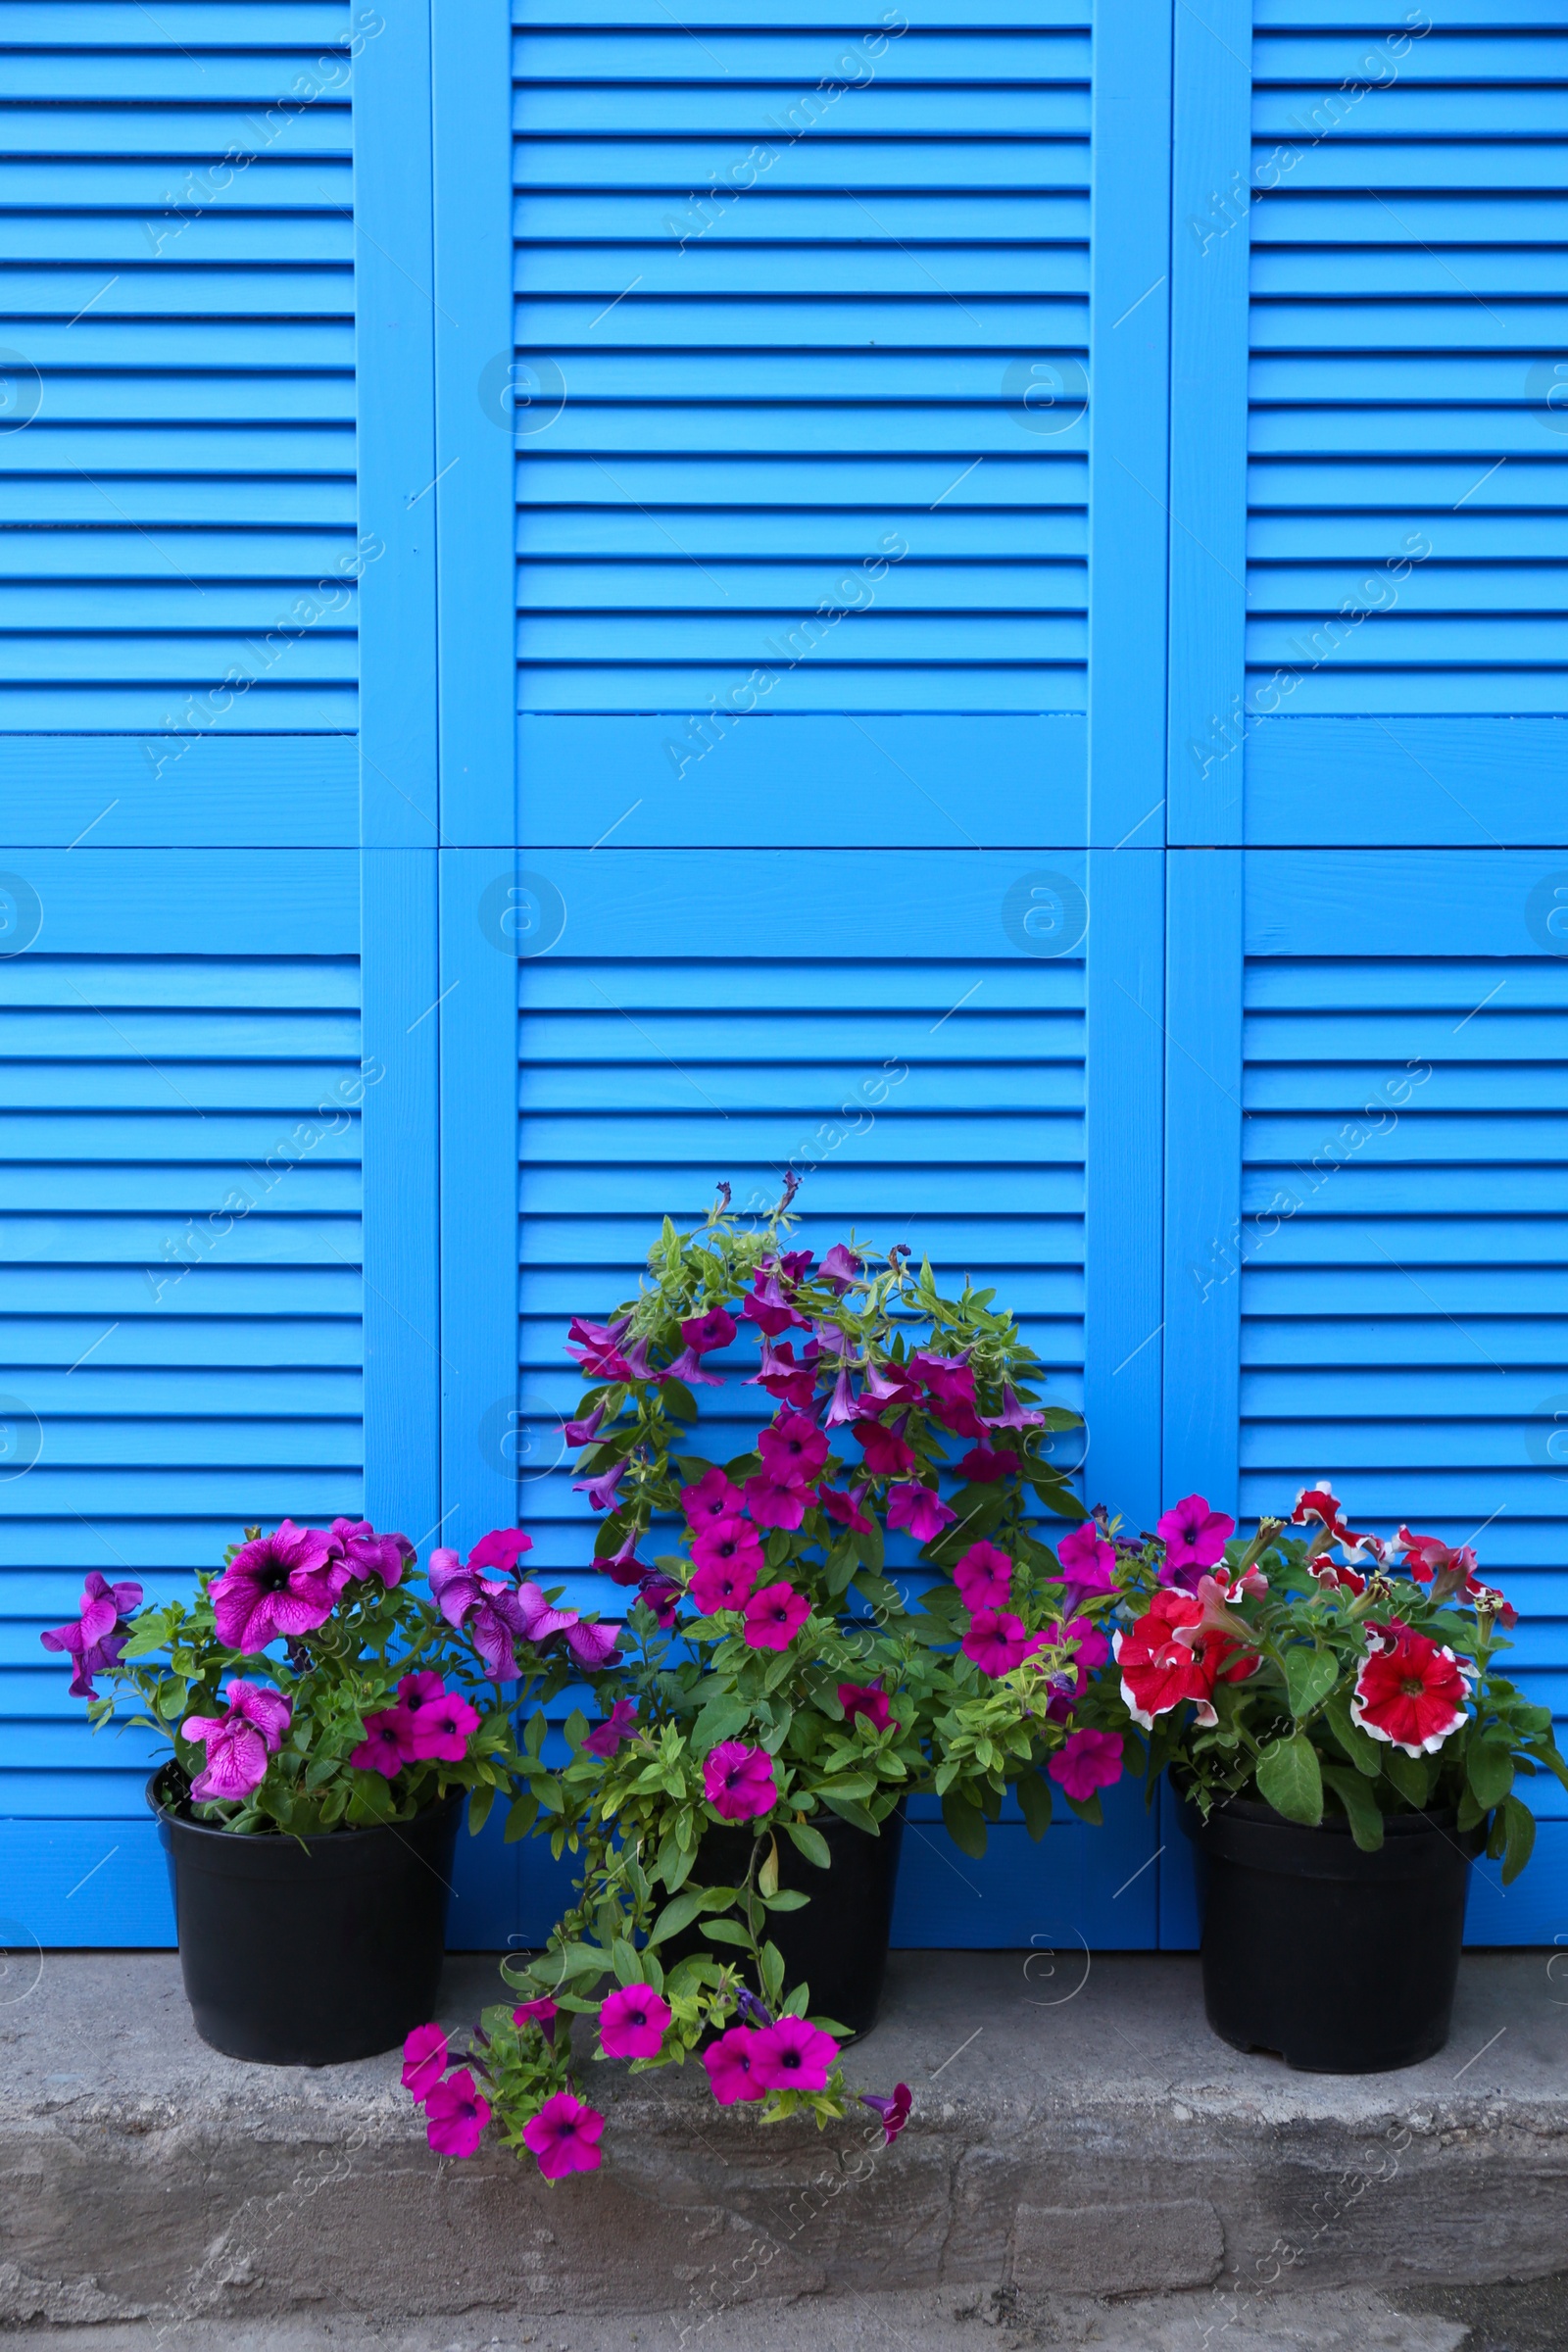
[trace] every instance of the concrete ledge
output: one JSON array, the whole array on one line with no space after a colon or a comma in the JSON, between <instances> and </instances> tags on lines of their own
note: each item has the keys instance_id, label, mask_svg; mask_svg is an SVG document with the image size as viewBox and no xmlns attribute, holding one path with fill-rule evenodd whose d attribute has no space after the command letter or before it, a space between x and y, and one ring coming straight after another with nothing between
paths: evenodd
<instances>
[{"instance_id":1,"label":"concrete ledge","mask_svg":"<svg viewBox=\"0 0 1568 2352\"><path fill-rule=\"evenodd\" d=\"M933 2289L996 2296L1401 2287L1540 2278L1561 2269L1568 2196L1568 1987L1550 1981L1545 1952L1467 1955L1450 2048L1423 2067L1378 2078L1305 2077L1218 2043L1203 2022L1196 1962L1185 1956L895 1955L886 2020L852 2055L852 2078L875 2089L906 2079L916 2091L912 2126L886 2155L853 2123L822 2135L714 2108L702 2081L589 2069L610 2118L604 2174L552 2188L504 2154L456 2165L432 2159L393 2057L322 2072L251 2068L209 2052L192 2032L172 1955L49 1955L35 1988L0 2014L0 2321L246 2320L307 2312L405 2321L449 2313L680 2314L689 2332L740 2301ZM495 1990L493 1963L466 1958L450 1967L442 2016L465 2023Z\"/></svg>"}]
</instances>

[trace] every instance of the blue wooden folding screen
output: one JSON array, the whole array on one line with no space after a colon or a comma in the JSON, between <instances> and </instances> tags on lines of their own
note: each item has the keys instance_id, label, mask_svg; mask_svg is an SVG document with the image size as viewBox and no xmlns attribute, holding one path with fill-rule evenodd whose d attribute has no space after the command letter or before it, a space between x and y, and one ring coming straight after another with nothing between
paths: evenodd
<instances>
[{"instance_id":1,"label":"blue wooden folding screen","mask_svg":"<svg viewBox=\"0 0 1568 2352\"><path fill-rule=\"evenodd\" d=\"M1560 490L1568 415L1554 296L1564 40L1546 8L1309 6L999 0L983 12L569 5L313 0L28 0L8 20L0 442L8 622L0 683L0 1005L10 1085L0 1114L4 1909L41 1942L162 1941L170 1925L135 1737L92 1742L37 1641L93 1567L172 1592L244 1521L361 1508L428 1544L520 1516L548 1568L588 1601L591 1520L559 1453L564 1318L625 1295L657 1216L699 1217L722 1177L743 1201L801 1170L808 1238L906 1239L1012 1298L1089 1439L1083 1485L1138 1524L1192 1487L1252 1515L1328 1471L1355 1520L1471 1534L1526 1612L1519 1656L1544 1696L1563 1695L1560 1106L1553 1050L1568 936L1568 830L1547 789L1562 707ZM1004 1825L980 1866L916 1819L896 1931L906 1942L1181 1944L1193 1936L1186 1855L1125 1788L1102 1834ZM464 1855L456 1942L537 1934L554 1896L549 1867L489 1833ZM1478 1887L1474 1936L1550 1939L1568 1865L1555 1814L1519 1887Z\"/></svg>"}]
</instances>

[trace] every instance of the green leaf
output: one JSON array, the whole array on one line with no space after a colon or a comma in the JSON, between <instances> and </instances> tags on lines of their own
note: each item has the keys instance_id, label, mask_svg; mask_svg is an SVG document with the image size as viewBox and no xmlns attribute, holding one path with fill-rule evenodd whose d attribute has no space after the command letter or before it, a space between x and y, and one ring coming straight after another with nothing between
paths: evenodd
<instances>
[{"instance_id":1,"label":"green leaf","mask_svg":"<svg viewBox=\"0 0 1568 2352\"><path fill-rule=\"evenodd\" d=\"M1386 1751L1355 1724L1349 1714L1349 1691L1341 1690L1326 1703L1323 1719L1341 1748L1358 1772L1368 1779L1376 1779L1383 1769Z\"/></svg>"},{"instance_id":2,"label":"green leaf","mask_svg":"<svg viewBox=\"0 0 1568 2352\"><path fill-rule=\"evenodd\" d=\"M676 1896L662 1909L648 1938L650 1946L662 1943L689 1926L700 1914L704 1906L703 1890L688 1888Z\"/></svg>"},{"instance_id":3,"label":"green leaf","mask_svg":"<svg viewBox=\"0 0 1568 2352\"><path fill-rule=\"evenodd\" d=\"M831 1854L826 1840L816 1829L805 1824L787 1823L786 1830L791 1841L806 1859L815 1867L824 1869L831 1866Z\"/></svg>"},{"instance_id":4,"label":"green leaf","mask_svg":"<svg viewBox=\"0 0 1568 2352\"><path fill-rule=\"evenodd\" d=\"M1037 1841L1043 1838L1052 1823L1053 1801L1050 1784L1038 1771L1031 1770L1020 1775L1014 1787L1029 1836Z\"/></svg>"},{"instance_id":5,"label":"green leaf","mask_svg":"<svg viewBox=\"0 0 1568 2352\"><path fill-rule=\"evenodd\" d=\"M1323 1815L1323 1787L1317 1755L1310 1741L1299 1734L1276 1740L1264 1753L1256 1769L1256 1783L1260 1795L1285 1818L1307 1826L1318 1827Z\"/></svg>"},{"instance_id":6,"label":"green leaf","mask_svg":"<svg viewBox=\"0 0 1568 2352\"><path fill-rule=\"evenodd\" d=\"M737 1922L724 1919L706 1921L701 1932L710 1939L749 1949L751 1945L751 1937L747 1930Z\"/></svg>"},{"instance_id":7,"label":"green leaf","mask_svg":"<svg viewBox=\"0 0 1568 2352\"><path fill-rule=\"evenodd\" d=\"M611 1946L611 1963L619 1982L624 1987L642 1983L644 1979L638 1955L631 1943L618 1936Z\"/></svg>"},{"instance_id":8,"label":"green leaf","mask_svg":"<svg viewBox=\"0 0 1568 2352\"><path fill-rule=\"evenodd\" d=\"M707 1702L697 1716L692 1733L692 1745L697 1754L704 1755L722 1742L732 1738L749 1724L753 1711L751 1701L732 1692L720 1692Z\"/></svg>"},{"instance_id":9,"label":"green leaf","mask_svg":"<svg viewBox=\"0 0 1568 2352\"><path fill-rule=\"evenodd\" d=\"M974 1859L983 1859L987 1848L986 1821L978 1806L957 1789L949 1789L941 1799L944 1822L950 1836L962 1852Z\"/></svg>"},{"instance_id":10,"label":"green leaf","mask_svg":"<svg viewBox=\"0 0 1568 2352\"><path fill-rule=\"evenodd\" d=\"M836 1776L831 1783L825 1784L816 1791L823 1801L831 1803L837 1798L862 1799L875 1794L879 1785L875 1776L861 1773Z\"/></svg>"},{"instance_id":11,"label":"green leaf","mask_svg":"<svg viewBox=\"0 0 1568 2352\"><path fill-rule=\"evenodd\" d=\"M1515 1767L1508 1748L1491 1740L1482 1740L1471 1741L1467 1759L1467 1777L1478 1803L1489 1810L1501 1803L1513 1787Z\"/></svg>"},{"instance_id":12,"label":"green leaf","mask_svg":"<svg viewBox=\"0 0 1568 2352\"><path fill-rule=\"evenodd\" d=\"M1073 1812L1088 1824L1098 1828L1102 1826L1102 1809L1100 1789L1095 1789L1087 1799L1076 1799L1064 1790L1065 1800Z\"/></svg>"},{"instance_id":13,"label":"green leaf","mask_svg":"<svg viewBox=\"0 0 1568 2352\"><path fill-rule=\"evenodd\" d=\"M869 1834L878 1834L878 1825L860 1800L823 1790L817 1791L821 1798L838 1816Z\"/></svg>"},{"instance_id":14,"label":"green leaf","mask_svg":"<svg viewBox=\"0 0 1568 2352\"><path fill-rule=\"evenodd\" d=\"M1470 1788L1466 1786L1460 1792L1457 1807L1456 1827L1463 1833L1473 1828L1485 1818L1487 1809L1479 1804Z\"/></svg>"},{"instance_id":15,"label":"green leaf","mask_svg":"<svg viewBox=\"0 0 1568 2352\"><path fill-rule=\"evenodd\" d=\"M810 1898L800 1890L786 1889L770 1896L764 1895L764 1901L769 1912L787 1912L807 1906Z\"/></svg>"},{"instance_id":16,"label":"green leaf","mask_svg":"<svg viewBox=\"0 0 1568 2352\"><path fill-rule=\"evenodd\" d=\"M1425 1758L1409 1756L1399 1749L1389 1746L1381 1750L1383 1772L1396 1788L1416 1810L1424 1809L1429 1799L1432 1774Z\"/></svg>"},{"instance_id":17,"label":"green leaf","mask_svg":"<svg viewBox=\"0 0 1568 2352\"><path fill-rule=\"evenodd\" d=\"M1341 1663L1334 1651L1297 1644L1286 1650L1284 1661L1287 1689L1292 1714L1298 1721L1313 1711L1333 1690L1340 1677Z\"/></svg>"},{"instance_id":18,"label":"green leaf","mask_svg":"<svg viewBox=\"0 0 1568 2352\"><path fill-rule=\"evenodd\" d=\"M1340 1799L1348 1820L1354 1843L1363 1851L1377 1851L1384 1843L1384 1819L1362 1775L1342 1766L1322 1765L1322 1779Z\"/></svg>"},{"instance_id":19,"label":"green leaf","mask_svg":"<svg viewBox=\"0 0 1568 2352\"><path fill-rule=\"evenodd\" d=\"M1502 1808L1505 1821L1506 1840L1501 1875L1504 1886L1511 1884L1524 1869L1532 1854L1536 1834L1535 1820L1527 1808L1517 1797L1510 1794L1504 1798Z\"/></svg>"},{"instance_id":20,"label":"green leaf","mask_svg":"<svg viewBox=\"0 0 1568 2352\"><path fill-rule=\"evenodd\" d=\"M493 1805L497 1791L492 1786L480 1786L469 1792L467 1811L467 1827L470 1836L477 1836L484 1826Z\"/></svg>"},{"instance_id":21,"label":"green leaf","mask_svg":"<svg viewBox=\"0 0 1568 2352\"><path fill-rule=\"evenodd\" d=\"M694 1421L698 1418L698 1407L690 1389L681 1381L667 1378L660 1383L659 1395L661 1404L667 1415L681 1420Z\"/></svg>"},{"instance_id":22,"label":"green leaf","mask_svg":"<svg viewBox=\"0 0 1568 2352\"><path fill-rule=\"evenodd\" d=\"M776 1838L772 1838L759 1870L757 1883L760 1893L765 1898L777 1895L779 1883L779 1862Z\"/></svg>"}]
</instances>

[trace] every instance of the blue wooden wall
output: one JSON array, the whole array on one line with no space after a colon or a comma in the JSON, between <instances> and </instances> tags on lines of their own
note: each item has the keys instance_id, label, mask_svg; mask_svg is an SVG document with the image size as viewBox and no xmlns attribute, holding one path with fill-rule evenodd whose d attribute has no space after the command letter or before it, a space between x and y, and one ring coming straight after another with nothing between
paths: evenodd
<instances>
[{"instance_id":1,"label":"blue wooden wall","mask_svg":"<svg viewBox=\"0 0 1568 2352\"><path fill-rule=\"evenodd\" d=\"M171 1591L243 1520L362 1508L427 1544L520 1515L553 1572L590 1598L588 1518L559 1456L563 1321L626 1290L653 1220L805 1172L808 1238L905 1239L1005 1289L1090 1436L1084 1487L1139 1523L1193 1486L1250 1514L1328 1471L1356 1520L1472 1534L1525 1612L1520 1660L1544 1696L1567 1699L1562 1466L1559 958L1568 948L1568 825L1549 788L1562 713L1561 33L1545 2L1209 1L993 0L981 11L734 6L406 0L13 0L0 148L11 233L0 267L0 646L1 1231L0 1845L16 1928L45 1943L167 1941L171 1926L132 1737L92 1742L37 1641L95 1567ZM906 1860L897 1934L910 1943L1179 1945L1193 1937L1186 1854L1125 1788L1103 1834L1004 1825L978 1866L921 1815ZM475 1946L539 1933L555 1896L549 1866L488 1835L465 1852L453 1939ZM1553 1816L1518 1887L1477 1886L1479 1940L1547 1940L1568 1923L1568 1822Z\"/></svg>"}]
</instances>

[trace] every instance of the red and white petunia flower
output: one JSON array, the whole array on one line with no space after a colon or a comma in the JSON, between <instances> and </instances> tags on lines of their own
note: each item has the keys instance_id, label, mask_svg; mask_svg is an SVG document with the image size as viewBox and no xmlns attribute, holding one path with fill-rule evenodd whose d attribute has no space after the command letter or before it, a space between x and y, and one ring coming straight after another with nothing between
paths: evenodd
<instances>
[{"instance_id":1,"label":"red and white petunia flower","mask_svg":"<svg viewBox=\"0 0 1568 2352\"><path fill-rule=\"evenodd\" d=\"M1381 1626L1368 1623L1368 1655L1357 1676L1349 1713L1361 1730L1414 1757L1437 1752L1466 1721L1466 1702L1474 1677L1473 1665L1396 1619Z\"/></svg>"},{"instance_id":2,"label":"red and white petunia flower","mask_svg":"<svg viewBox=\"0 0 1568 2352\"><path fill-rule=\"evenodd\" d=\"M1328 1592L1343 1591L1356 1597L1366 1590L1366 1580L1349 1567L1337 1563L1329 1553L1325 1552L1308 1559L1306 1566L1322 1590Z\"/></svg>"},{"instance_id":3,"label":"red and white petunia flower","mask_svg":"<svg viewBox=\"0 0 1568 2352\"><path fill-rule=\"evenodd\" d=\"M1218 1721L1211 1697L1217 1682L1243 1680L1257 1670L1257 1656L1239 1654L1242 1646L1215 1618L1211 1600L1167 1589L1155 1592L1146 1615L1114 1638L1113 1651L1121 1671L1121 1694L1135 1720L1148 1731L1157 1716L1190 1699L1196 1704L1198 1722L1207 1727Z\"/></svg>"}]
</instances>

